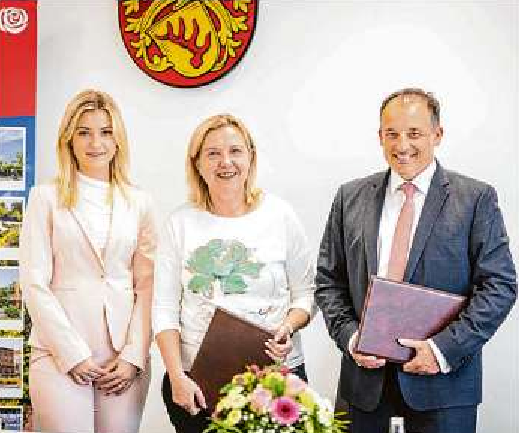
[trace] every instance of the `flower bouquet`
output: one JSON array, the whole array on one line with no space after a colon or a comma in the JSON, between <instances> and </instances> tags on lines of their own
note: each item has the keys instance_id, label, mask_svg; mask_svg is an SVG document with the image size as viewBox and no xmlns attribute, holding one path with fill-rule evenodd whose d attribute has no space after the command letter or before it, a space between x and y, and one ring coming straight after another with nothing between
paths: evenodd
<instances>
[{"instance_id":1,"label":"flower bouquet","mask_svg":"<svg viewBox=\"0 0 519 433\"><path fill-rule=\"evenodd\" d=\"M348 422L336 419L329 401L320 397L302 380L289 372L288 368L281 366L272 366L261 369L254 365L247 368L246 372L234 376L231 383L224 386L220 391L221 397L214 412L209 426L204 433L332 433L346 432Z\"/></svg>"}]
</instances>

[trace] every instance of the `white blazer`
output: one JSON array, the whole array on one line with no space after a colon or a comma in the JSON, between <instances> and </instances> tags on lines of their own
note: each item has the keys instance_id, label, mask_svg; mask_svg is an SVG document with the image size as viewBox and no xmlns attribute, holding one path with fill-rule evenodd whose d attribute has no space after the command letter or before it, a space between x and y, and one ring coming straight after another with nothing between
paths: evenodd
<instances>
[{"instance_id":1,"label":"white blazer","mask_svg":"<svg viewBox=\"0 0 519 433\"><path fill-rule=\"evenodd\" d=\"M150 313L153 282L153 264L156 245L156 230L149 196L134 187L129 188L130 204L116 188L114 194L112 219L106 247L102 256L96 251L75 211L67 209L58 205L56 186L51 183L34 187L31 191L20 237L20 281L24 298L32 321L30 341L32 347L51 354L61 372L65 373L79 363L96 353L101 334L106 332L106 322L112 345L121 357L141 369L145 367L151 341Z\"/></svg>"}]
</instances>

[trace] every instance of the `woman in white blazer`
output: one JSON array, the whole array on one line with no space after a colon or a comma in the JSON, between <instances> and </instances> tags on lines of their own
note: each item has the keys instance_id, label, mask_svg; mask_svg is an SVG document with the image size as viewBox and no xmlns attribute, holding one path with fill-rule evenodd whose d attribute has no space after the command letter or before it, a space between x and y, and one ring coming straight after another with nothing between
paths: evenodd
<instances>
[{"instance_id":1,"label":"woman in white blazer","mask_svg":"<svg viewBox=\"0 0 519 433\"><path fill-rule=\"evenodd\" d=\"M53 182L34 187L30 194L20 240L20 278L24 297L32 322L30 342L32 348L29 375L30 394L38 428L42 431L63 432L129 433L138 431L150 378L148 357L151 338L150 316L156 234L148 195L131 185L128 178L128 147L125 129L120 113L113 99L103 92L87 90L76 95L67 107L60 126L57 147L59 174Z\"/></svg>"}]
</instances>

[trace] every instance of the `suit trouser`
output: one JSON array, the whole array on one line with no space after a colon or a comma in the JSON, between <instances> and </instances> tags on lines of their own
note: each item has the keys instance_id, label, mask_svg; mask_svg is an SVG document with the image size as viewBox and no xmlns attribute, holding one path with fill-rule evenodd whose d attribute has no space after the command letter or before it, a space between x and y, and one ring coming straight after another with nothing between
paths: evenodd
<instances>
[{"instance_id":1,"label":"suit trouser","mask_svg":"<svg viewBox=\"0 0 519 433\"><path fill-rule=\"evenodd\" d=\"M61 373L57 368L52 356L43 352L35 350L32 355L29 376L30 395L34 413L36 430L55 433L138 433L139 427L150 381L150 366L149 361L146 368L134 381L130 388L120 396L113 395L105 396L102 391L97 390L91 385L78 385L66 374ZM101 364L113 359L116 353L112 347L107 331L100 345L101 349L96 351L93 355L94 361Z\"/></svg>"},{"instance_id":2,"label":"suit trouser","mask_svg":"<svg viewBox=\"0 0 519 433\"><path fill-rule=\"evenodd\" d=\"M389 424L391 416L400 416L404 417L406 433L476 433L477 406L471 406L451 407L425 411L417 411L408 406L401 393L398 381L395 364L389 363L386 369L386 374L381 401L375 410L371 412L365 412L349 404L347 419L352 420L348 431L352 433L387 433L389 429Z\"/></svg>"}]
</instances>

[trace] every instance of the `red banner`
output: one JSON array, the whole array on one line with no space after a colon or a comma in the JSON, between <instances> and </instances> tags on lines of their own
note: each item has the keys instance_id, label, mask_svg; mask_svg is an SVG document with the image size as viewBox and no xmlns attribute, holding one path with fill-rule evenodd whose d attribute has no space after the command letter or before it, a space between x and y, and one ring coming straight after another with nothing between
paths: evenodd
<instances>
[{"instance_id":1,"label":"red banner","mask_svg":"<svg viewBox=\"0 0 519 433\"><path fill-rule=\"evenodd\" d=\"M33 431L28 384L28 370L30 350L26 339L30 331L30 318L23 307L19 280L18 261L19 236L29 192L34 183L35 149L36 67L37 57L37 0L0 0L0 207L4 210L0 218L0 289L3 294L0 315L0 354L2 358L2 371L0 375L0 422L2 430L23 431Z\"/></svg>"}]
</instances>

